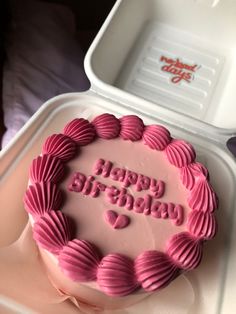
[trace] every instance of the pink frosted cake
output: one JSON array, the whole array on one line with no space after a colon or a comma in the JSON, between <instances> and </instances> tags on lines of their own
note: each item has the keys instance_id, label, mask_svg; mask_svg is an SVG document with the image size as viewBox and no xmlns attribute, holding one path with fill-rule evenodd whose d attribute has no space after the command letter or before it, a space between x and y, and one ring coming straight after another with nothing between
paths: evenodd
<instances>
[{"instance_id":1,"label":"pink frosted cake","mask_svg":"<svg viewBox=\"0 0 236 314\"><path fill-rule=\"evenodd\" d=\"M106 113L98 116L90 122L82 118L75 119L67 124L62 133L49 136L44 143L41 155L35 158L31 165L29 175L29 185L24 198L25 207L29 215L33 230L33 236L38 246L50 279L59 290L84 302L100 307L112 308L130 305L150 293L165 287L181 273L196 268L201 261L204 242L215 237L217 226L214 211L217 207L217 197L210 184L207 168L195 161L195 152L192 146L183 140L173 139L165 127L158 125L145 125L139 117L132 115L123 116L119 119L112 115Z\"/></svg>"}]
</instances>

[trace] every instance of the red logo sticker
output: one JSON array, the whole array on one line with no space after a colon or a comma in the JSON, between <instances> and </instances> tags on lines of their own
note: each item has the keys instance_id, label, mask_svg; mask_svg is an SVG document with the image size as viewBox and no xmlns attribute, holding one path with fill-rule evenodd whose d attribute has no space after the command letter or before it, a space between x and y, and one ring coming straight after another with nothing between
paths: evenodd
<instances>
[{"instance_id":1,"label":"red logo sticker","mask_svg":"<svg viewBox=\"0 0 236 314\"><path fill-rule=\"evenodd\" d=\"M182 79L183 80L189 83L193 80L194 76L194 73L201 67L196 64L192 65L187 64L180 61L179 58L173 59L163 56L161 56L160 61L166 64L161 67L162 72L163 71L172 74L171 82L175 84L179 83Z\"/></svg>"}]
</instances>

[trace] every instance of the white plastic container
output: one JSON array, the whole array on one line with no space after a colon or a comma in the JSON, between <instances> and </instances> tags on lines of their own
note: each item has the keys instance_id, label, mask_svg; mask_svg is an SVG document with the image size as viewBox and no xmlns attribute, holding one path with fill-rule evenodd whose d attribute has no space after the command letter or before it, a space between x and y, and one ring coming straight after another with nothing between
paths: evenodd
<instances>
[{"instance_id":1,"label":"white plastic container","mask_svg":"<svg viewBox=\"0 0 236 314\"><path fill-rule=\"evenodd\" d=\"M61 95L50 100L34 115L8 147L2 152L1 169L2 180L1 199L0 245L10 244L19 236L27 220L21 200L28 182L28 168L32 158L40 153L42 143L49 134L61 131L65 123L77 116L90 118L102 112L110 112L118 116L132 113L141 116L146 124L157 123L163 124L169 128L174 137L184 138L193 144L197 152L197 158L207 166L211 175L211 181L220 199L220 209L218 213L219 232L215 240L211 241L206 245L202 264L198 269L185 275L191 287L191 299L185 306L186 313L233 313L236 306L234 300L236 293L236 250L234 241L236 241L236 219L235 215L236 205L235 193L236 187L236 162L225 147L226 140L236 132L236 108L234 104L236 97L236 59L235 55L236 39L236 0L118 0L109 15L86 55L85 68L91 83L91 90L87 92ZM143 313L142 307L149 307L149 313L158 313L158 301L155 297L133 312L130 308L126 313ZM169 67L178 71L181 67L188 75L189 80L183 79L176 83L171 80L177 75ZM163 311L171 312L174 301L168 301ZM12 232L8 238L4 237L11 223ZM21 213L19 220L14 221L15 212ZM9 198L14 190L15 198Z\"/></svg>"}]
</instances>

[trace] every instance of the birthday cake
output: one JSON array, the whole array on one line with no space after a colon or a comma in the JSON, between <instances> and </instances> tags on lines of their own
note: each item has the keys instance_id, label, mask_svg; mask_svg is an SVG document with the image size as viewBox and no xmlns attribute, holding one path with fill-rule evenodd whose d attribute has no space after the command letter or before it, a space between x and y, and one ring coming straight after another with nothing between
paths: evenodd
<instances>
[{"instance_id":1,"label":"birthday cake","mask_svg":"<svg viewBox=\"0 0 236 314\"><path fill-rule=\"evenodd\" d=\"M165 287L182 273L196 268L201 261L204 242L214 237L218 228L214 212L217 207L217 197L210 184L208 171L203 165L197 162L194 148L186 141L172 138L169 131L161 125L144 125L143 120L133 114L118 118L106 112L94 118L91 122L82 118L77 118L69 122L60 134L53 134L46 139L43 145L41 154L32 161L29 173L29 184L24 197L24 203L30 219L34 238L38 246L50 279L58 290L79 300L102 308L126 306L138 301L146 295Z\"/></svg>"}]
</instances>

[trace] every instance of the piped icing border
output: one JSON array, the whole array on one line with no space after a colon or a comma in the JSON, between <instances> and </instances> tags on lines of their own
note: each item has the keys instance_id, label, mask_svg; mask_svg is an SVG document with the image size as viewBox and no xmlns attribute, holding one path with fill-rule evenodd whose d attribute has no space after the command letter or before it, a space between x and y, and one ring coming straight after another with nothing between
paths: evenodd
<instances>
[{"instance_id":1,"label":"piped icing border","mask_svg":"<svg viewBox=\"0 0 236 314\"><path fill-rule=\"evenodd\" d=\"M111 114L106 113L98 116L91 122L82 118L74 119L65 126L62 134L54 134L48 137L44 143L41 155L34 159L31 165L29 174L30 184L24 196L24 202L27 212L32 215L35 221L33 227L33 236L39 246L57 256L60 269L72 280L80 282L96 281L101 290L109 296L124 296L129 294L141 287L148 292L157 290L166 286L183 271L196 268L202 259L203 242L214 237L217 230L217 224L214 212L218 205L217 197L209 182L209 177L207 169L195 160L196 156L194 148L185 141L172 138L169 132L165 127L158 125L151 125L145 126L142 120L134 115L123 116L119 119ZM164 153L170 163L179 169L181 182L188 191L188 204L192 210L188 216L187 225L187 231L176 234L170 238L166 246L165 252L160 252L156 250L149 250L145 251L132 260L126 256L118 253L109 254L103 257L98 254L96 247L87 241L73 238L71 233L70 222L64 213L59 210L62 203L62 198L59 183L62 179L65 168L65 163L75 156L77 148L91 143L97 136L107 140L120 137L124 140L141 141L150 148Z\"/></svg>"}]
</instances>

